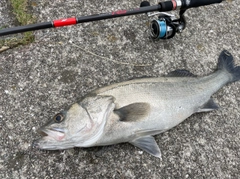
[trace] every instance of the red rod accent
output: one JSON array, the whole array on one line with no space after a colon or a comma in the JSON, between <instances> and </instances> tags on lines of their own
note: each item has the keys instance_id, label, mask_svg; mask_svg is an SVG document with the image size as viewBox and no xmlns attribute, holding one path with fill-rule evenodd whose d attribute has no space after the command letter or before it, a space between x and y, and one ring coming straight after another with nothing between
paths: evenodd
<instances>
[{"instance_id":1,"label":"red rod accent","mask_svg":"<svg viewBox=\"0 0 240 179\"><path fill-rule=\"evenodd\" d=\"M177 4L175 0L172 0L173 6L173 10L176 10L177 6Z\"/></svg>"},{"instance_id":2,"label":"red rod accent","mask_svg":"<svg viewBox=\"0 0 240 179\"><path fill-rule=\"evenodd\" d=\"M53 23L54 27L58 27L72 25L77 24L77 21L75 17L71 18L68 18L64 19L54 20Z\"/></svg>"}]
</instances>

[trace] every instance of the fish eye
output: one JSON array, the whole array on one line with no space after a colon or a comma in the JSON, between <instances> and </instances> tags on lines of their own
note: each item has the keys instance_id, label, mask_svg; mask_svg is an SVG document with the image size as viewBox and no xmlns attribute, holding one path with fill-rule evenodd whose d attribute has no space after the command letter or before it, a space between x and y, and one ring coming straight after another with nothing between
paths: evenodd
<instances>
[{"instance_id":1,"label":"fish eye","mask_svg":"<svg viewBox=\"0 0 240 179\"><path fill-rule=\"evenodd\" d=\"M55 122L59 123L63 121L64 117L61 113L59 113L55 115L53 119L54 119Z\"/></svg>"}]
</instances>

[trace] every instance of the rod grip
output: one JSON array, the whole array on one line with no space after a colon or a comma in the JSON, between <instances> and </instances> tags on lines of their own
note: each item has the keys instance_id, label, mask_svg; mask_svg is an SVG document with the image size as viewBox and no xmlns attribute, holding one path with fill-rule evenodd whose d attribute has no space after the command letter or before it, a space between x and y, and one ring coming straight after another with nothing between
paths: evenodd
<instances>
[{"instance_id":1,"label":"rod grip","mask_svg":"<svg viewBox=\"0 0 240 179\"><path fill-rule=\"evenodd\" d=\"M159 4L161 7L160 11L163 12L167 11L171 11L174 10L175 7L174 6L173 1L167 1L163 2L160 2Z\"/></svg>"},{"instance_id":2,"label":"rod grip","mask_svg":"<svg viewBox=\"0 0 240 179\"><path fill-rule=\"evenodd\" d=\"M184 9L196 7L204 6L217 3L220 3L224 0L183 0L182 2L183 4L181 9Z\"/></svg>"}]
</instances>

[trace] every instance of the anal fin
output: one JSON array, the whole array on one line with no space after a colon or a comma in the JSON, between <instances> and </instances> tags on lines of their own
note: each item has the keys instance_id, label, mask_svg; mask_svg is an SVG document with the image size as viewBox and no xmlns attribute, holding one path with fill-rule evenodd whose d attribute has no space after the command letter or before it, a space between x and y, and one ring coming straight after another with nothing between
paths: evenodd
<instances>
[{"instance_id":1,"label":"anal fin","mask_svg":"<svg viewBox=\"0 0 240 179\"><path fill-rule=\"evenodd\" d=\"M152 155L161 159L161 152L154 138L155 137L149 136L144 136L133 140L128 143L130 143L135 146Z\"/></svg>"},{"instance_id":2,"label":"anal fin","mask_svg":"<svg viewBox=\"0 0 240 179\"><path fill-rule=\"evenodd\" d=\"M199 108L197 112L206 112L214 110L219 108L217 104L214 102L212 98L209 100L209 101Z\"/></svg>"}]
</instances>

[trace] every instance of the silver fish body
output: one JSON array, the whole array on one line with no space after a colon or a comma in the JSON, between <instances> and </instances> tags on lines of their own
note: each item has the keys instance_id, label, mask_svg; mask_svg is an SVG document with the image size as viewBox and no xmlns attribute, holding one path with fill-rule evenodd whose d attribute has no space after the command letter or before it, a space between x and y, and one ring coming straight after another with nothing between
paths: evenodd
<instances>
[{"instance_id":1,"label":"silver fish body","mask_svg":"<svg viewBox=\"0 0 240 179\"><path fill-rule=\"evenodd\" d=\"M222 87L230 82L236 81L240 79L240 67L234 67L233 58L227 51L223 51L219 57L218 68L214 73L204 77L197 77L185 70L179 70L172 72L170 76L166 77L137 79L115 84L95 90L87 95L79 102L74 104L68 109L58 114L47 124L39 130L46 136L34 142L34 145L41 149L55 150L76 147L87 147L108 145L125 142L128 142L157 157L161 158L161 151L152 136L168 130L179 124L194 113L210 111L218 108L211 98L211 95L218 91Z\"/></svg>"}]
</instances>

